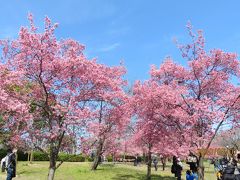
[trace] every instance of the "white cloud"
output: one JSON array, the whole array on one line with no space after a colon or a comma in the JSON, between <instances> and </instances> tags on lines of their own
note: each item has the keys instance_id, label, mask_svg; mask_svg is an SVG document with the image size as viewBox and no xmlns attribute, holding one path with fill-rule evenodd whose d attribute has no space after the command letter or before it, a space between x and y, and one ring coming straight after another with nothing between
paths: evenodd
<instances>
[{"instance_id":1,"label":"white cloud","mask_svg":"<svg viewBox=\"0 0 240 180\"><path fill-rule=\"evenodd\" d=\"M109 45L105 47L100 48L96 51L101 52L108 52L113 50L120 46L120 43L116 43Z\"/></svg>"}]
</instances>

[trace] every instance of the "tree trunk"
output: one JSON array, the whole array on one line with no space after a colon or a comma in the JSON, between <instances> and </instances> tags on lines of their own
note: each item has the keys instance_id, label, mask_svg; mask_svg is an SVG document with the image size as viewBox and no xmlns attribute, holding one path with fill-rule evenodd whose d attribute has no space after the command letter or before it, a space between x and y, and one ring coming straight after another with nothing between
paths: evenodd
<instances>
[{"instance_id":1,"label":"tree trunk","mask_svg":"<svg viewBox=\"0 0 240 180\"><path fill-rule=\"evenodd\" d=\"M76 128L74 124L73 127L73 134L72 139L73 137L72 144L72 154L76 154L77 148L76 135Z\"/></svg>"},{"instance_id":2,"label":"tree trunk","mask_svg":"<svg viewBox=\"0 0 240 180\"><path fill-rule=\"evenodd\" d=\"M147 170L147 180L151 180L151 167L152 161L151 156L151 152L150 147L148 153L148 157Z\"/></svg>"},{"instance_id":3,"label":"tree trunk","mask_svg":"<svg viewBox=\"0 0 240 180\"><path fill-rule=\"evenodd\" d=\"M30 152L29 151L27 152L28 156L28 164L30 161Z\"/></svg>"},{"instance_id":4,"label":"tree trunk","mask_svg":"<svg viewBox=\"0 0 240 180\"><path fill-rule=\"evenodd\" d=\"M103 141L100 139L97 149L96 154L94 158L93 164L92 165L91 170L96 170L100 162L99 160L102 152L103 145Z\"/></svg>"},{"instance_id":5,"label":"tree trunk","mask_svg":"<svg viewBox=\"0 0 240 180\"><path fill-rule=\"evenodd\" d=\"M71 153L75 155L76 153L76 147L75 142L73 142L72 147L72 152Z\"/></svg>"},{"instance_id":6,"label":"tree trunk","mask_svg":"<svg viewBox=\"0 0 240 180\"><path fill-rule=\"evenodd\" d=\"M91 170L96 170L100 162L99 163L100 156L102 152L104 140L104 138L100 137L100 139L99 139L96 153L93 164L92 165ZM103 101L100 101L100 109L99 114L100 112L99 117L99 124L101 124L102 120L102 115L103 105Z\"/></svg>"},{"instance_id":7,"label":"tree trunk","mask_svg":"<svg viewBox=\"0 0 240 180\"><path fill-rule=\"evenodd\" d=\"M166 163L167 162L164 162L162 163L163 171L165 171Z\"/></svg>"},{"instance_id":8,"label":"tree trunk","mask_svg":"<svg viewBox=\"0 0 240 180\"><path fill-rule=\"evenodd\" d=\"M113 153L112 155L112 161L114 165L115 163L115 157Z\"/></svg>"},{"instance_id":9,"label":"tree trunk","mask_svg":"<svg viewBox=\"0 0 240 180\"><path fill-rule=\"evenodd\" d=\"M60 132L57 139L53 140L51 140L50 145L50 153L49 157L50 163L48 176L48 180L53 180L54 178L55 172L58 167L60 167L60 165L64 162L62 161L57 165L56 165L59 152L62 142L63 139L65 134L65 131L61 131L63 132ZM59 121L61 121L61 117L58 118L60 118ZM52 128L52 125L51 126Z\"/></svg>"},{"instance_id":10,"label":"tree trunk","mask_svg":"<svg viewBox=\"0 0 240 180\"><path fill-rule=\"evenodd\" d=\"M54 151L54 148L50 148L50 163L48 176L48 180L53 180L54 178L55 173L56 169L57 153L58 155L58 153Z\"/></svg>"},{"instance_id":11,"label":"tree trunk","mask_svg":"<svg viewBox=\"0 0 240 180\"><path fill-rule=\"evenodd\" d=\"M33 150L31 150L30 155L30 164L32 164L33 158Z\"/></svg>"},{"instance_id":12,"label":"tree trunk","mask_svg":"<svg viewBox=\"0 0 240 180\"><path fill-rule=\"evenodd\" d=\"M199 180L204 180L204 166L203 162L204 164L202 155L200 152L199 160L199 164L198 168L199 166L198 171Z\"/></svg>"},{"instance_id":13,"label":"tree trunk","mask_svg":"<svg viewBox=\"0 0 240 180\"><path fill-rule=\"evenodd\" d=\"M55 172L55 168L51 168L50 166L48 176L48 180L53 180L54 178Z\"/></svg>"},{"instance_id":14,"label":"tree trunk","mask_svg":"<svg viewBox=\"0 0 240 180\"><path fill-rule=\"evenodd\" d=\"M15 156L16 154L16 163L15 172L15 176L17 174L18 164L18 153L16 151Z\"/></svg>"},{"instance_id":15,"label":"tree trunk","mask_svg":"<svg viewBox=\"0 0 240 180\"><path fill-rule=\"evenodd\" d=\"M145 163L147 163L146 153L143 153L144 164Z\"/></svg>"},{"instance_id":16,"label":"tree trunk","mask_svg":"<svg viewBox=\"0 0 240 180\"><path fill-rule=\"evenodd\" d=\"M162 157L161 162L162 160L162 166L164 172L166 165L166 157Z\"/></svg>"}]
</instances>

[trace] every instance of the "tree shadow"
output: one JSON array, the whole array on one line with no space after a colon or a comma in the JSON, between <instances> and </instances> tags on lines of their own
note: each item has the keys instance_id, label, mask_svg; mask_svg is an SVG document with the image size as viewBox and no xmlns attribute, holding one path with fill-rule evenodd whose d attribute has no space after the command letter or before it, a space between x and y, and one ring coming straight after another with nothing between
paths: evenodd
<instances>
[{"instance_id":1,"label":"tree shadow","mask_svg":"<svg viewBox=\"0 0 240 180\"><path fill-rule=\"evenodd\" d=\"M27 171L25 170L23 170L16 173L19 175L21 175L27 173Z\"/></svg>"},{"instance_id":2,"label":"tree shadow","mask_svg":"<svg viewBox=\"0 0 240 180\"><path fill-rule=\"evenodd\" d=\"M111 169L116 165L114 164L99 164L99 165L96 170L91 170L90 166L89 169L82 170L78 170L81 172L82 171L86 172L91 171L91 172L98 171L103 171L104 170L105 171L107 169Z\"/></svg>"},{"instance_id":3,"label":"tree shadow","mask_svg":"<svg viewBox=\"0 0 240 180\"><path fill-rule=\"evenodd\" d=\"M103 163L98 166L100 167L110 167L111 168L115 166L115 164L103 164Z\"/></svg>"},{"instance_id":4,"label":"tree shadow","mask_svg":"<svg viewBox=\"0 0 240 180\"><path fill-rule=\"evenodd\" d=\"M110 178L113 180L126 180L130 179L141 180L146 180L146 175L142 174L129 175L128 173L128 175L124 174L117 174L116 177ZM164 176L158 175L151 175L151 179L154 180L176 180L176 178L168 176L162 177Z\"/></svg>"}]
</instances>

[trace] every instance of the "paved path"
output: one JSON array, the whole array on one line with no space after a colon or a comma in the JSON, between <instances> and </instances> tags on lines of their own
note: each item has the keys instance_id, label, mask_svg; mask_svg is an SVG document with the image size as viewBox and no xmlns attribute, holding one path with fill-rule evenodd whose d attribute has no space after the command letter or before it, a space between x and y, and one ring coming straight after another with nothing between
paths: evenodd
<instances>
[{"instance_id":1,"label":"paved path","mask_svg":"<svg viewBox=\"0 0 240 180\"><path fill-rule=\"evenodd\" d=\"M4 173L5 174L1 173L0 174L0 180L5 180L6 178L6 174Z\"/></svg>"}]
</instances>

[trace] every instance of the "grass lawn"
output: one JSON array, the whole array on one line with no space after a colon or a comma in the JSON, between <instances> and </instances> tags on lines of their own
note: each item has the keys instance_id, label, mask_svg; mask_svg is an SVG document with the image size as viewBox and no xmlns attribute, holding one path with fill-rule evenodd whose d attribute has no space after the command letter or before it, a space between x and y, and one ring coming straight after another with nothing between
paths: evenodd
<instances>
[{"instance_id":1,"label":"grass lawn","mask_svg":"<svg viewBox=\"0 0 240 180\"><path fill-rule=\"evenodd\" d=\"M55 176L55 180L145 180L146 169L146 165L142 165L134 168L133 164L115 164L109 163L100 165L97 171L94 172L89 170L90 168L90 163L86 162L81 163L75 162L76 163L70 162L64 162L57 170ZM48 172L48 162L33 162L33 164L27 164L27 162L18 162L17 177L13 180L45 180ZM152 180L177 180L173 176L170 171L170 163L164 171L159 167L159 171L154 171L154 168L152 168ZM214 180L216 179L214 171L213 166L206 163L206 180ZM6 174L0 173L0 180L5 179ZM182 178L185 180L185 171L184 169ZM189 166L184 165L185 170Z\"/></svg>"}]
</instances>

